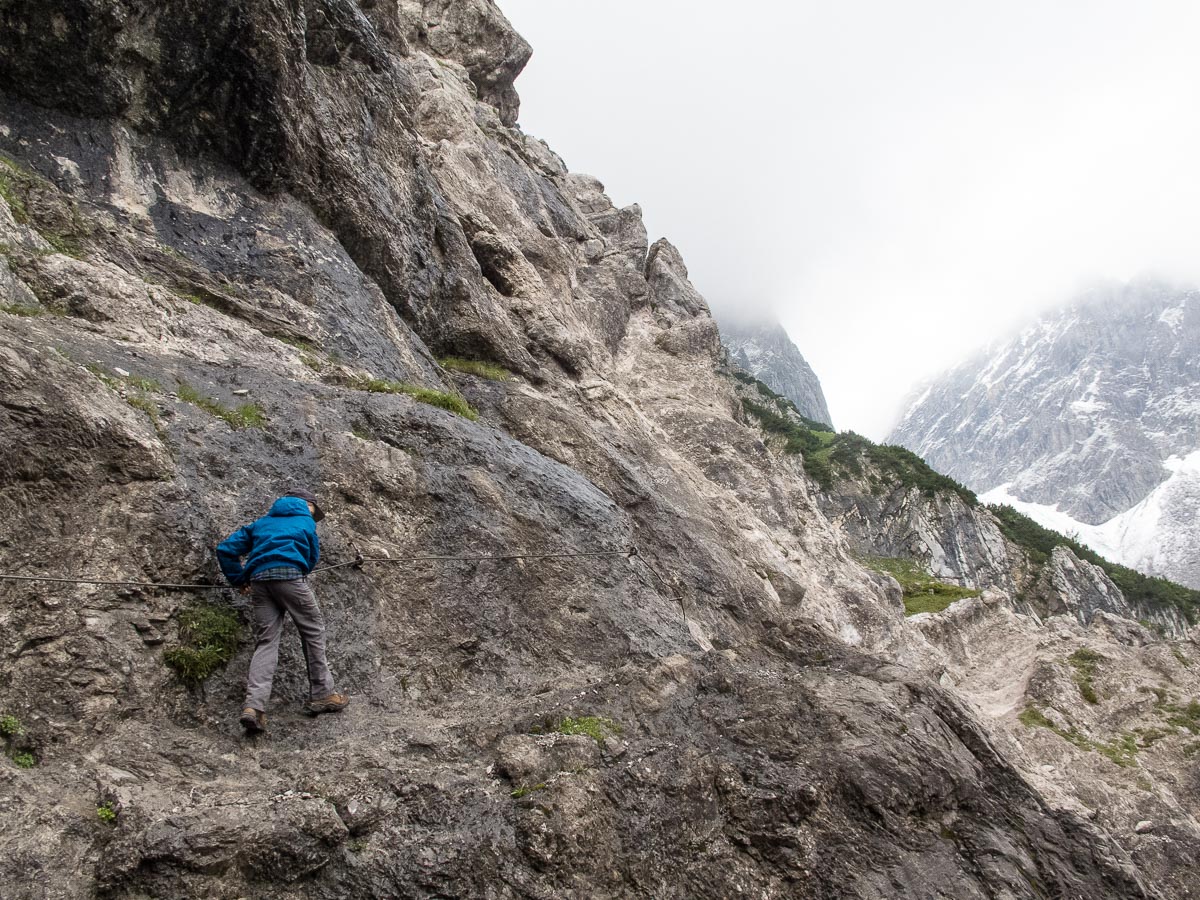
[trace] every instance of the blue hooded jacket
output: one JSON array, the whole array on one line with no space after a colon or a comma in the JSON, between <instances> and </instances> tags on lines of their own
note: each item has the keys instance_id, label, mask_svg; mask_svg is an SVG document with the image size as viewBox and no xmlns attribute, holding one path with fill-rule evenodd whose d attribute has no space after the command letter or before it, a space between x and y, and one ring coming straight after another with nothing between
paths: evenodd
<instances>
[{"instance_id":1,"label":"blue hooded jacket","mask_svg":"<svg viewBox=\"0 0 1200 900\"><path fill-rule=\"evenodd\" d=\"M287 566L295 567L307 575L316 567L320 555L318 538L314 521L304 500L294 497L282 497L275 501L267 515L235 532L218 545L217 554L223 573L231 585L239 587L249 582L255 572L266 569ZM246 558L244 566L241 561L242 556Z\"/></svg>"}]
</instances>

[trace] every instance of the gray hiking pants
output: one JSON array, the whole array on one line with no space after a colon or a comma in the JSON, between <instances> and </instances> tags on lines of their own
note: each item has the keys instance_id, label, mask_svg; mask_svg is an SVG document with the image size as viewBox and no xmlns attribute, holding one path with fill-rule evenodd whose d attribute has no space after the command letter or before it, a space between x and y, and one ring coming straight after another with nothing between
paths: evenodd
<instances>
[{"instance_id":1,"label":"gray hiking pants","mask_svg":"<svg viewBox=\"0 0 1200 900\"><path fill-rule=\"evenodd\" d=\"M252 615L256 633L256 646L250 666L244 707L266 712L277 662L285 612L290 614L301 637L309 676L311 698L322 698L334 693L334 684L326 659L324 616L308 583L301 579L282 581L260 581L252 583L253 601Z\"/></svg>"}]
</instances>

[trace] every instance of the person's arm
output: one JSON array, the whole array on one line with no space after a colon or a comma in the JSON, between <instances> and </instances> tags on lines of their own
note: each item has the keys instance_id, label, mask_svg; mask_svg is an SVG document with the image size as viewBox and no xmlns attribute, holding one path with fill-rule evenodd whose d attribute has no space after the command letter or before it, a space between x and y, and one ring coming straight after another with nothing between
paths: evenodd
<instances>
[{"instance_id":1,"label":"person's arm","mask_svg":"<svg viewBox=\"0 0 1200 900\"><path fill-rule=\"evenodd\" d=\"M235 587L241 587L244 583L244 570L240 559L249 553L253 545L253 536L250 526L243 526L219 544L216 551L222 571L228 582Z\"/></svg>"}]
</instances>

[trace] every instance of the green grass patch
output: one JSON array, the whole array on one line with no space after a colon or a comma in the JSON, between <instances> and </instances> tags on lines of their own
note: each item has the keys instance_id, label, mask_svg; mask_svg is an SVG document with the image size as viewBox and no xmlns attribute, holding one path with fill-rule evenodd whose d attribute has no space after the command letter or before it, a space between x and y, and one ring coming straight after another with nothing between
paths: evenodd
<instances>
[{"instance_id":1,"label":"green grass patch","mask_svg":"<svg viewBox=\"0 0 1200 900\"><path fill-rule=\"evenodd\" d=\"M46 314L47 310L41 307L21 304L12 304L0 303L0 311L12 315L22 317L38 317Z\"/></svg>"},{"instance_id":2,"label":"green grass patch","mask_svg":"<svg viewBox=\"0 0 1200 900\"><path fill-rule=\"evenodd\" d=\"M28 173L14 161L0 154L0 196L5 200L16 223L22 225L28 224L29 218L24 197L23 182L30 177Z\"/></svg>"},{"instance_id":3,"label":"green grass patch","mask_svg":"<svg viewBox=\"0 0 1200 900\"><path fill-rule=\"evenodd\" d=\"M194 685L202 683L216 671L226 665L236 652L241 636L241 625L237 613L232 607L220 604L202 603L185 608L178 616L180 645L166 650L163 655L164 662L183 683Z\"/></svg>"},{"instance_id":4,"label":"green grass patch","mask_svg":"<svg viewBox=\"0 0 1200 900\"><path fill-rule=\"evenodd\" d=\"M1166 722L1170 725L1185 729L1194 735L1200 735L1200 700L1192 699L1185 707L1174 704L1166 704L1163 708L1167 715Z\"/></svg>"},{"instance_id":5,"label":"green grass patch","mask_svg":"<svg viewBox=\"0 0 1200 900\"><path fill-rule=\"evenodd\" d=\"M107 825L115 825L118 815L111 801L105 801L97 806L97 815L101 822Z\"/></svg>"},{"instance_id":6,"label":"green grass patch","mask_svg":"<svg viewBox=\"0 0 1200 900\"><path fill-rule=\"evenodd\" d=\"M1177 647L1171 647L1172 653L1179 663L1186 668L1190 668L1192 665L1190 658L1186 655Z\"/></svg>"},{"instance_id":7,"label":"green grass patch","mask_svg":"<svg viewBox=\"0 0 1200 900\"><path fill-rule=\"evenodd\" d=\"M981 595L981 591L939 581L920 568L918 564L910 559L867 556L861 559L862 563L875 571L892 576L900 585L903 591L906 617L927 612L934 613L941 612L956 601Z\"/></svg>"},{"instance_id":8,"label":"green grass patch","mask_svg":"<svg viewBox=\"0 0 1200 900\"><path fill-rule=\"evenodd\" d=\"M502 382L511 380L512 374L508 369L493 363L456 357L446 357L439 360L439 364L445 369L473 375L495 381Z\"/></svg>"},{"instance_id":9,"label":"green grass patch","mask_svg":"<svg viewBox=\"0 0 1200 900\"><path fill-rule=\"evenodd\" d=\"M277 336L277 340L305 353L313 353L319 349L311 342L304 339L287 336Z\"/></svg>"},{"instance_id":10,"label":"green grass patch","mask_svg":"<svg viewBox=\"0 0 1200 900\"><path fill-rule=\"evenodd\" d=\"M122 394L125 401L129 406L146 414L157 429L160 424L158 409L156 402L146 395L161 393L162 389L161 385L153 379L130 375L122 377L106 371L97 365L89 363L85 368L109 388Z\"/></svg>"},{"instance_id":11,"label":"green grass patch","mask_svg":"<svg viewBox=\"0 0 1200 900\"><path fill-rule=\"evenodd\" d=\"M41 228L40 232L42 236L56 252L78 259L83 259L85 252L83 246L78 237L73 234L64 232L55 232Z\"/></svg>"},{"instance_id":12,"label":"green grass patch","mask_svg":"<svg viewBox=\"0 0 1200 900\"><path fill-rule=\"evenodd\" d=\"M216 400L201 393L186 383L180 382L176 392L179 399L197 407L222 420L235 430L250 428L262 429L266 427L267 419L263 410L255 403L245 403L233 408L226 407Z\"/></svg>"},{"instance_id":13,"label":"green grass patch","mask_svg":"<svg viewBox=\"0 0 1200 900\"><path fill-rule=\"evenodd\" d=\"M1155 608L1170 608L1178 611L1193 626L1200 617L1200 592L1159 577L1152 577L1106 560L1090 549L1059 533L1043 527L1009 505L991 505L986 508L997 520L1003 533L1013 542L1025 549L1036 566L1045 565L1055 547L1066 546L1079 558L1100 567L1117 586L1129 602Z\"/></svg>"},{"instance_id":14,"label":"green grass patch","mask_svg":"<svg viewBox=\"0 0 1200 900\"><path fill-rule=\"evenodd\" d=\"M567 735L586 735L600 744L609 736L622 733L622 729L616 722L609 718L600 716L584 716L582 717L567 717L549 727L546 731Z\"/></svg>"},{"instance_id":15,"label":"green grass patch","mask_svg":"<svg viewBox=\"0 0 1200 900\"><path fill-rule=\"evenodd\" d=\"M1147 749L1160 740L1174 734L1171 730L1160 728L1135 728L1133 730L1137 737L1141 749Z\"/></svg>"},{"instance_id":16,"label":"green grass patch","mask_svg":"<svg viewBox=\"0 0 1200 900\"><path fill-rule=\"evenodd\" d=\"M155 402L147 397L139 395L126 396L126 401L129 406L142 412L147 415L155 426L160 425L159 413L157 405Z\"/></svg>"},{"instance_id":17,"label":"green grass patch","mask_svg":"<svg viewBox=\"0 0 1200 900\"><path fill-rule=\"evenodd\" d=\"M1107 658L1102 655L1088 648L1079 648L1068 657L1068 664L1074 669L1074 678L1081 695L1086 702L1094 705L1099 703L1099 697L1095 689L1094 680L1097 673L1099 663Z\"/></svg>"},{"instance_id":18,"label":"green grass patch","mask_svg":"<svg viewBox=\"0 0 1200 900\"><path fill-rule=\"evenodd\" d=\"M1094 748L1097 752L1106 757L1119 766L1126 768L1133 767L1136 763L1136 759L1139 748L1137 739L1133 734L1125 733L1112 741L1104 743L1095 743Z\"/></svg>"},{"instance_id":19,"label":"green grass patch","mask_svg":"<svg viewBox=\"0 0 1200 900\"><path fill-rule=\"evenodd\" d=\"M1094 741L1074 727L1066 728L1057 727L1040 709L1032 705L1025 708L1018 716L1018 721L1027 728L1045 728L1083 751L1099 753L1123 768L1129 768L1136 765L1136 759L1139 748L1136 736L1130 733L1125 733L1109 742Z\"/></svg>"},{"instance_id":20,"label":"green grass patch","mask_svg":"<svg viewBox=\"0 0 1200 900\"><path fill-rule=\"evenodd\" d=\"M351 378L347 383L352 389L376 393L403 394L411 397L419 402L435 406L457 414L473 421L479 418L478 414L462 396L399 382L359 375Z\"/></svg>"}]
</instances>

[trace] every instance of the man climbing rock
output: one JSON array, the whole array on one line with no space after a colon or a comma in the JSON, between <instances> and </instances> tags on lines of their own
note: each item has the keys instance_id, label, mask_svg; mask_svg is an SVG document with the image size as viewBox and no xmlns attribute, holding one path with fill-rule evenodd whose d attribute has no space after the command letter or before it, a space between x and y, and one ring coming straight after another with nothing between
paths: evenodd
<instances>
[{"instance_id":1,"label":"man climbing rock","mask_svg":"<svg viewBox=\"0 0 1200 900\"><path fill-rule=\"evenodd\" d=\"M253 594L253 617L256 633L256 646L250 666L244 706L239 721L249 735L265 730L265 712L276 667L285 611L290 614L301 636L310 684L310 698L305 710L312 715L343 710L350 698L336 692L326 659L324 618L306 578L319 561L319 542L315 525L325 516L311 491L295 490L276 500L267 515L233 533L218 546L217 553L224 575L231 584Z\"/></svg>"}]
</instances>

